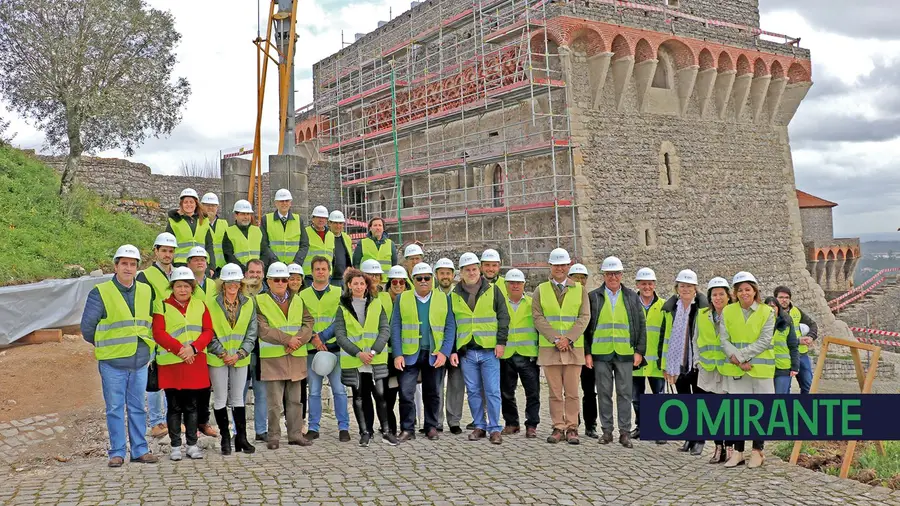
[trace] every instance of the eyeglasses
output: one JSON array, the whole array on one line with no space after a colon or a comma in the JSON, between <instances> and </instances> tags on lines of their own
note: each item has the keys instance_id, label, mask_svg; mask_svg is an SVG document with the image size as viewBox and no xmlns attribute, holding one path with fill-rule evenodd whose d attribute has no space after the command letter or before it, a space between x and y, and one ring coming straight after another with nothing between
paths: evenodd
<instances>
[{"instance_id":1,"label":"eyeglasses","mask_svg":"<svg viewBox=\"0 0 900 506\"><path fill-rule=\"evenodd\" d=\"M391 281L391 285L401 285L401 284L405 285L406 281L402 279L392 279Z\"/></svg>"},{"instance_id":2,"label":"eyeglasses","mask_svg":"<svg viewBox=\"0 0 900 506\"><path fill-rule=\"evenodd\" d=\"M417 276L414 278L416 282L424 282L431 281L432 277L430 276Z\"/></svg>"},{"instance_id":3,"label":"eyeglasses","mask_svg":"<svg viewBox=\"0 0 900 506\"><path fill-rule=\"evenodd\" d=\"M288 281L288 279L284 278L270 278L270 282L279 283L287 283Z\"/></svg>"},{"instance_id":4,"label":"eyeglasses","mask_svg":"<svg viewBox=\"0 0 900 506\"><path fill-rule=\"evenodd\" d=\"M618 272L606 272L605 271L604 276L609 277L622 277L623 273L620 271L616 271Z\"/></svg>"}]
</instances>

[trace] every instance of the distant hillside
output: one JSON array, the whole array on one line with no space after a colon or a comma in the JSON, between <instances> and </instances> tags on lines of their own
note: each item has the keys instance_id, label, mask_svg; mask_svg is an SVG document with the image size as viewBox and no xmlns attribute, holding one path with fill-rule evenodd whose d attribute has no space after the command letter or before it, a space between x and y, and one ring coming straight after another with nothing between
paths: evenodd
<instances>
[{"instance_id":1,"label":"distant hillside","mask_svg":"<svg viewBox=\"0 0 900 506\"><path fill-rule=\"evenodd\" d=\"M90 271L99 267L109 272L112 266L112 256L119 245L129 243L138 246L144 254L148 253L157 232L130 215L112 212L100 197L79 187L70 196L63 198L58 197L59 177L54 170L20 151L0 145L0 260L0 285L17 284L51 278L69 277L70 273L65 265L79 265Z\"/></svg>"},{"instance_id":2,"label":"distant hillside","mask_svg":"<svg viewBox=\"0 0 900 506\"><path fill-rule=\"evenodd\" d=\"M861 242L860 247L863 255L871 255L881 253L886 253L893 252L896 254L900 255L900 238L896 241L879 241Z\"/></svg>"}]
</instances>

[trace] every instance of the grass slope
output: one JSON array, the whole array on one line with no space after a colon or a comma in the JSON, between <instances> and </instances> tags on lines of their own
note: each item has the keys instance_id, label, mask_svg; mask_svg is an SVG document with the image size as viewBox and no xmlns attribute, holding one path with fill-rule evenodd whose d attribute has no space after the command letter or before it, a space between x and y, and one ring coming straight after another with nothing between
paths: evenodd
<instances>
[{"instance_id":1,"label":"grass slope","mask_svg":"<svg viewBox=\"0 0 900 506\"><path fill-rule=\"evenodd\" d=\"M111 258L118 246L127 243L135 244L144 254L148 253L157 232L130 215L110 211L98 195L78 187L69 197L58 197L60 178L54 170L19 151L0 144L0 285L18 284L50 278L68 277L69 273L65 266L69 264L77 264L90 271L99 267L108 273L112 266Z\"/></svg>"}]
</instances>

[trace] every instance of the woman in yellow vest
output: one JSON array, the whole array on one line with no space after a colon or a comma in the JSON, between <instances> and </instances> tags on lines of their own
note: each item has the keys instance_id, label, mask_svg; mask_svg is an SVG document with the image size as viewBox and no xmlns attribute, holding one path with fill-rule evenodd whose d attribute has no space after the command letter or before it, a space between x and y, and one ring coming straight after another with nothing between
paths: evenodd
<instances>
[{"instance_id":1,"label":"woman in yellow vest","mask_svg":"<svg viewBox=\"0 0 900 506\"><path fill-rule=\"evenodd\" d=\"M798 375L800 365L799 338L792 318L789 312L782 308L775 296L768 296L764 302L772 308L776 317L773 338L773 345L775 356L775 373L774 382L775 394L791 394L791 386L793 378Z\"/></svg>"},{"instance_id":2,"label":"woman in yellow vest","mask_svg":"<svg viewBox=\"0 0 900 506\"><path fill-rule=\"evenodd\" d=\"M182 191L179 198L179 207L169 211L166 232L172 233L176 238L178 245L175 251L174 266L186 265L189 251L194 247L199 246L204 247L209 256L210 276L216 264L214 243L208 220L199 210L199 198L195 190L188 188Z\"/></svg>"},{"instance_id":3,"label":"woman in yellow vest","mask_svg":"<svg viewBox=\"0 0 900 506\"><path fill-rule=\"evenodd\" d=\"M358 242L353 254L352 265L357 268L361 269L364 261L372 259L378 262L382 270L381 283L387 282L387 273L392 266L397 264L397 250L395 244L387 236L384 229L384 220L380 217L372 217L368 224L368 232L366 236Z\"/></svg>"},{"instance_id":4,"label":"woman in yellow vest","mask_svg":"<svg viewBox=\"0 0 900 506\"><path fill-rule=\"evenodd\" d=\"M185 428L186 454L190 459L200 459L204 457L197 443L198 421L198 404L202 392L210 388L210 382L205 349L213 337L212 320L204 302L196 297L192 297L195 281L193 272L187 266L174 269L170 277L172 293L162 304L163 311L153 316L153 338L159 346L156 358L158 369L159 387L165 391L167 402L167 425L172 447L170 459L174 461L181 460L181 428L183 423Z\"/></svg>"},{"instance_id":5,"label":"woman in yellow vest","mask_svg":"<svg viewBox=\"0 0 900 506\"><path fill-rule=\"evenodd\" d=\"M374 419L372 405L373 396L379 419L383 421L387 418L384 380L388 375L388 361L387 344L390 337L390 332L387 316L368 279L359 269L351 268L345 272L344 287L335 321L335 337L340 348L341 382L352 390L353 406L360 433L360 446L367 446L373 434Z\"/></svg>"},{"instance_id":6,"label":"woman in yellow vest","mask_svg":"<svg viewBox=\"0 0 900 506\"><path fill-rule=\"evenodd\" d=\"M246 439L246 415L243 392L247 380L250 358L257 341L257 319L255 301L240 294L241 283L243 275L239 265L226 263L220 274L218 295L208 305L215 337L207 347L207 359L214 396L214 414L221 436L221 450L224 455L230 455L232 450L227 405L231 404L236 433L234 448L237 452L254 453L255 449Z\"/></svg>"},{"instance_id":7,"label":"woman in yellow vest","mask_svg":"<svg viewBox=\"0 0 900 506\"><path fill-rule=\"evenodd\" d=\"M229 225L225 219L220 220L218 216L219 200L215 193L207 193L202 196L200 208L202 214L208 220L213 242L215 257L215 263L210 265L211 268L215 268L217 272L226 264L222 247L222 240Z\"/></svg>"},{"instance_id":8,"label":"woman in yellow vest","mask_svg":"<svg viewBox=\"0 0 900 506\"><path fill-rule=\"evenodd\" d=\"M294 295L299 293L305 288L303 267L298 264L292 263L288 265L288 271L290 276L288 280L288 288Z\"/></svg>"},{"instance_id":9,"label":"woman in yellow vest","mask_svg":"<svg viewBox=\"0 0 900 506\"><path fill-rule=\"evenodd\" d=\"M709 393L722 393L722 377L719 373L718 368L725 363L726 358L721 343L720 336L725 334L722 313L725 307L731 302L730 287L726 279L716 276L707 283L707 298L710 304L708 308L704 308L699 311L694 329L694 341L699 364L697 381L698 387ZM733 443L720 440L715 440L715 449L709 463L713 464L722 463L731 457Z\"/></svg>"},{"instance_id":10,"label":"woman in yellow vest","mask_svg":"<svg viewBox=\"0 0 900 506\"><path fill-rule=\"evenodd\" d=\"M723 377L723 391L727 394L774 394L775 357L772 342L775 325L775 318L772 308L762 303L756 278L750 272L739 272L734 276L732 284L737 302L727 305L723 311L723 318L726 334L721 336L721 343L727 360L718 370ZM752 443L752 451L748 468L759 468L764 462L763 442L755 439ZM744 464L744 441L735 441L733 453L724 466L730 468Z\"/></svg>"}]
</instances>

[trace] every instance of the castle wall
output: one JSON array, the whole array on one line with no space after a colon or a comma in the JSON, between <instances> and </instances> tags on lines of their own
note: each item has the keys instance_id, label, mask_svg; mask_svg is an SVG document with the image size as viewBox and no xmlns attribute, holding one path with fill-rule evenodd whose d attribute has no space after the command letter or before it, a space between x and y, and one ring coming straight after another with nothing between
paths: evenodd
<instances>
[{"instance_id":1,"label":"castle wall","mask_svg":"<svg viewBox=\"0 0 900 506\"><path fill-rule=\"evenodd\" d=\"M816 241L829 242L833 241L833 227L832 208L823 207L821 208L806 208L800 209L800 213L803 233L802 238L803 242L812 241Z\"/></svg>"}]
</instances>

